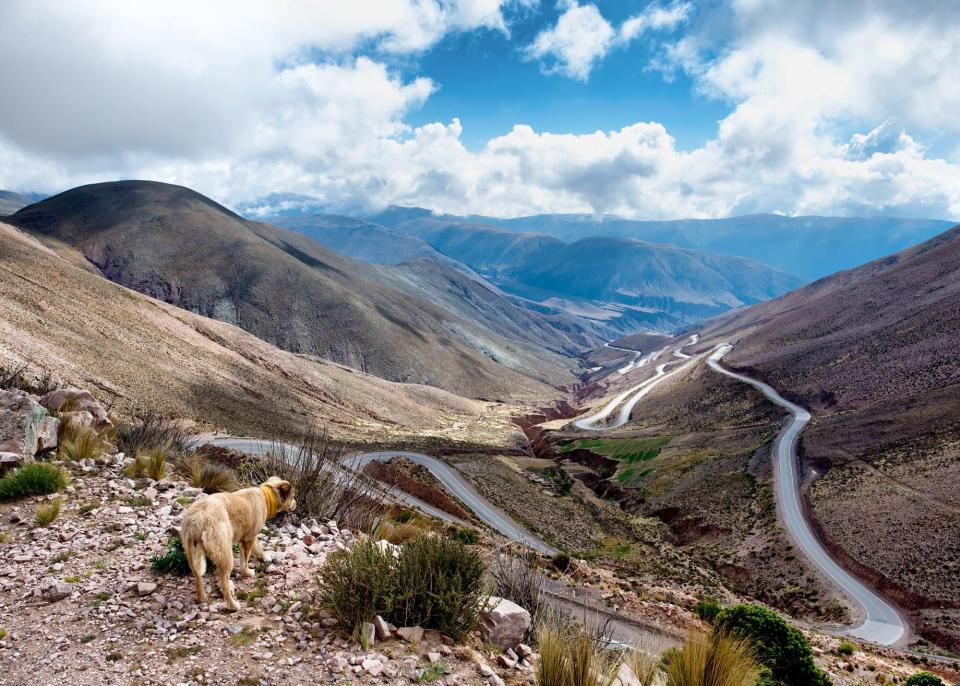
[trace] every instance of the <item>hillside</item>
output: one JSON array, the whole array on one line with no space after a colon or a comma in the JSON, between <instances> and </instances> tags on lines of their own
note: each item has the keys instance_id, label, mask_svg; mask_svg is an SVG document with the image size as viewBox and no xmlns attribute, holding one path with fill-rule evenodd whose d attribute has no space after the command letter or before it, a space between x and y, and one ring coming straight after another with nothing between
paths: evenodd
<instances>
[{"instance_id":1,"label":"hillside","mask_svg":"<svg viewBox=\"0 0 960 686\"><path fill-rule=\"evenodd\" d=\"M196 313L235 324L274 345L293 352L314 355L392 380L438 386L468 397L543 397L553 392L544 384L564 384L572 378L566 369L540 357L523 358L513 370L491 360L483 351L508 345L500 335L455 316L422 297L392 287L382 271L332 252L299 233L244 219L207 198L182 187L143 181L127 181L79 187L25 208L7 219L81 262L78 253L111 280Z\"/></svg>"},{"instance_id":2,"label":"hillside","mask_svg":"<svg viewBox=\"0 0 960 686\"><path fill-rule=\"evenodd\" d=\"M745 257L807 279L816 279L843 269L847 269L926 240L951 227L953 223L945 220L892 217L850 217L792 216L764 214L715 219L691 219L656 221L642 221L608 217L596 218L592 216L554 214L505 219L487 218L480 220L519 232L541 232L569 242L595 236L628 237L655 243L663 243L720 254Z\"/></svg>"},{"instance_id":3,"label":"hillside","mask_svg":"<svg viewBox=\"0 0 960 686\"><path fill-rule=\"evenodd\" d=\"M563 300L572 301L560 309L583 317L593 307L607 310L599 318L615 329L611 322L622 316L631 324L620 327L619 333L629 333L637 328L636 312L647 319L649 328L675 329L683 324L698 321L734 307L759 302L800 285L799 279L748 260L620 238L588 238L569 244L544 234L516 233L494 226L422 217L398 223L395 229L421 238L441 252L465 264L513 295L549 306ZM633 317L610 312L610 306L632 311Z\"/></svg>"},{"instance_id":4,"label":"hillside","mask_svg":"<svg viewBox=\"0 0 960 686\"><path fill-rule=\"evenodd\" d=\"M12 191L0 190L0 216L12 214L35 201L29 197Z\"/></svg>"},{"instance_id":5,"label":"hillside","mask_svg":"<svg viewBox=\"0 0 960 686\"><path fill-rule=\"evenodd\" d=\"M62 382L94 389L102 397L111 399L115 410L127 413L149 410L178 417L202 419L214 428L249 435L272 436L319 422L347 441L416 440L439 436L497 443L512 431L491 418L485 405L427 386L393 383L332 363L282 351L231 325L208 319L112 283L97 275L73 265L12 226L0 223L0 363L12 367L26 362L32 370L46 369ZM462 432L449 430L457 422L464 428Z\"/></svg>"},{"instance_id":6,"label":"hillside","mask_svg":"<svg viewBox=\"0 0 960 686\"><path fill-rule=\"evenodd\" d=\"M739 340L725 360L731 366L764 378L786 395L811 408L816 416L802 436L801 452L808 468L821 475L808 492L813 513L831 544L866 566L861 571L912 608L929 635L945 634L954 646L960 645L960 615L955 591L960 583L960 567L952 541L960 539L960 497L955 486L960 480L960 417L955 410L960 404L960 340L955 333L960 325L960 228L954 228L916 247L814 283L771 302L718 318L705 328L704 338ZM933 610L944 605L955 609Z\"/></svg>"}]
</instances>

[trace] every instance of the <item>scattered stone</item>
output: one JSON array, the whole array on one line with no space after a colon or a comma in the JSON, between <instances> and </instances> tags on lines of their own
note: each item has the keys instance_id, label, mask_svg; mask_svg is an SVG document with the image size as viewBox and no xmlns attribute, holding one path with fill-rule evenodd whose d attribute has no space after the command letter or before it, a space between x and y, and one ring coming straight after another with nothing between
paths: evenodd
<instances>
[{"instance_id":1,"label":"scattered stone","mask_svg":"<svg viewBox=\"0 0 960 686\"><path fill-rule=\"evenodd\" d=\"M137 589L138 595L143 596L147 596L153 594L156 590L158 586L156 583L150 582L139 582L137 585Z\"/></svg>"},{"instance_id":2,"label":"scattered stone","mask_svg":"<svg viewBox=\"0 0 960 686\"><path fill-rule=\"evenodd\" d=\"M486 643L495 645L503 650L507 650L521 643L531 628L532 622L529 612L515 603L506 599L493 596L489 600L480 622L480 637Z\"/></svg>"},{"instance_id":3,"label":"scattered stone","mask_svg":"<svg viewBox=\"0 0 960 686\"><path fill-rule=\"evenodd\" d=\"M427 660L431 663L435 663L440 660L441 656L439 652L427 652L425 656Z\"/></svg>"},{"instance_id":4,"label":"scattered stone","mask_svg":"<svg viewBox=\"0 0 960 686\"><path fill-rule=\"evenodd\" d=\"M381 641L388 640L392 637L392 633L387 622L379 615L376 615L373 619L373 624L375 628L376 638Z\"/></svg>"},{"instance_id":5,"label":"scattered stone","mask_svg":"<svg viewBox=\"0 0 960 686\"><path fill-rule=\"evenodd\" d=\"M420 627L402 627L397 630L397 635L401 638L409 643L419 643L423 637L423 629Z\"/></svg>"},{"instance_id":6,"label":"scattered stone","mask_svg":"<svg viewBox=\"0 0 960 686\"><path fill-rule=\"evenodd\" d=\"M72 594L73 589L70 584L63 582L56 582L47 588L44 593L46 599L51 602L56 602L68 597Z\"/></svg>"}]
</instances>

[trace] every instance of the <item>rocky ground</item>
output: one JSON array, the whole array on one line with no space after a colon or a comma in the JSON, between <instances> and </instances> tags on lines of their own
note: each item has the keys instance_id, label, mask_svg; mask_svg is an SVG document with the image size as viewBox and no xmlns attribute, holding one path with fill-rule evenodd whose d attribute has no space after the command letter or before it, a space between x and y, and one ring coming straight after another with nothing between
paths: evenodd
<instances>
[{"instance_id":1,"label":"rocky ground","mask_svg":"<svg viewBox=\"0 0 960 686\"><path fill-rule=\"evenodd\" d=\"M505 670L477 639L472 645L451 646L444 637L428 631L413 643L399 638L375 641L367 650L338 634L334 620L311 605L317 571L330 551L350 544L355 535L331 522L301 522L293 518L272 520L260 538L267 557L255 580L234 579L243 609L237 613L227 613L216 589L210 607L196 604L190 578L157 575L150 568L150 558L163 553L171 530L200 491L175 481L128 480L120 471L127 460L120 455L99 466L91 463L73 470L59 518L46 527L34 526L34 510L54 496L29 499L0 507L0 626L4 635L0 642L0 684L264 684L347 683L398 684L435 682L447 686L525 681L530 665ZM208 573L208 589L216 582Z\"/></svg>"}]
</instances>

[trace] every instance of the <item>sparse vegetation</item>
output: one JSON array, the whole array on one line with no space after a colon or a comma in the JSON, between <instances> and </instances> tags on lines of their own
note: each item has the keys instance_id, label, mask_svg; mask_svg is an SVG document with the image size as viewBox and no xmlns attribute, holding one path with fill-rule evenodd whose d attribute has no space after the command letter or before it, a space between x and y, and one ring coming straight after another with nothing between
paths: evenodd
<instances>
[{"instance_id":1,"label":"sparse vegetation","mask_svg":"<svg viewBox=\"0 0 960 686\"><path fill-rule=\"evenodd\" d=\"M670 442L672 436L654 436L656 437L615 439L580 439L559 447L558 451L562 453L571 451L575 449L585 449L630 464L649 461L656 457L662 448Z\"/></svg>"},{"instance_id":2,"label":"sparse vegetation","mask_svg":"<svg viewBox=\"0 0 960 686\"><path fill-rule=\"evenodd\" d=\"M140 478L147 477L154 480L161 480L168 474L169 470L167 459L168 455L166 449L162 448L151 448L143 450L137 452L132 463L127 466L124 471L126 475L135 478Z\"/></svg>"},{"instance_id":3,"label":"sparse vegetation","mask_svg":"<svg viewBox=\"0 0 960 686\"><path fill-rule=\"evenodd\" d=\"M431 531L433 527L429 520L416 514L404 512L399 515L389 517L383 520L377 528L375 538L388 541L394 544L402 544L424 533Z\"/></svg>"},{"instance_id":4,"label":"sparse vegetation","mask_svg":"<svg viewBox=\"0 0 960 686\"><path fill-rule=\"evenodd\" d=\"M547 577L537 565L535 555L519 556L504 551L498 550L490 568L490 573L494 582L496 595L510 600L527 609L536 623L543 621L546 607L544 592L548 581Z\"/></svg>"},{"instance_id":5,"label":"sparse vegetation","mask_svg":"<svg viewBox=\"0 0 960 686\"><path fill-rule=\"evenodd\" d=\"M856 651L856 646L849 642L845 641L841 641L837 649L838 655L844 656L848 656L853 655Z\"/></svg>"},{"instance_id":6,"label":"sparse vegetation","mask_svg":"<svg viewBox=\"0 0 960 686\"><path fill-rule=\"evenodd\" d=\"M829 686L832 682L814 663L810 646L800 631L788 625L780 615L768 609L752 604L742 604L723 609L715 618L715 631L726 632L751 643L757 659L767 672L761 679L761 684L781 684L785 686Z\"/></svg>"},{"instance_id":7,"label":"sparse vegetation","mask_svg":"<svg viewBox=\"0 0 960 686\"><path fill-rule=\"evenodd\" d=\"M45 527L49 525L59 517L62 502L59 497L52 501L39 507L36 511L35 516L35 520L38 526Z\"/></svg>"},{"instance_id":8,"label":"sparse vegetation","mask_svg":"<svg viewBox=\"0 0 960 686\"><path fill-rule=\"evenodd\" d=\"M172 535L168 541L165 554L151 558L151 566L154 572L161 574L168 574L180 576L184 576L190 573L190 570L180 538Z\"/></svg>"},{"instance_id":9,"label":"sparse vegetation","mask_svg":"<svg viewBox=\"0 0 960 686\"><path fill-rule=\"evenodd\" d=\"M34 462L25 465L5 475L0 481L0 500L8 500L38 495L46 495L60 491L66 486L67 480L65 472L56 466L40 462Z\"/></svg>"},{"instance_id":10,"label":"sparse vegetation","mask_svg":"<svg viewBox=\"0 0 960 686\"><path fill-rule=\"evenodd\" d=\"M723 631L714 630L708 634L692 633L681 649L668 652L664 661L667 686L751 686L762 683L761 671L757 663L749 640L735 637Z\"/></svg>"},{"instance_id":11,"label":"sparse vegetation","mask_svg":"<svg viewBox=\"0 0 960 686\"><path fill-rule=\"evenodd\" d=\"M78 462L89 459L94 460L99 460L109 448L109 444L93 428L86 426L78 426L71 422L63 422L61 426L61 432L59 446L59 455L61 459Z\"/></svg>"},{"instance_id":12,"label":"sparse vegetation","mask_svg":"<svg viewBox=\"0 0 960 686\"><path fill-rule=\"evenodd\" d=\"M8 634L7 632L4 628L0 627L0 640L3 640Z\"/></svg>"},{"instance_id":13,"label":"sparse vegetation","mask_svg":"<svg viewBox=\"0 0 960 686\"><path fill-rule=\"evenodd\" d=\"M162 450L168 457L186 455L194 450L195 444L191 432L179 423L165 419L152 411L142 415L134 422L119 422L116 428L118 449L134 457L142 452Z\"/></svg>"},{"instance_id":14,"label":"sparse vegetation","mask_svg":"<svg viewBox=\"0 0 960 686\"><path fill-rule=\"evenodd\" d=\"M699 600L694 609L695 614L702 620L708 623L713 623L719 613L721 612L722 608L717 599L707 596Z\"/></svg>"},{"instance_id":15,"label":"sparse vegetation","mask_svg":"<svg viewBox=\"0 0 960 686\"><path fill-rule=\"evenodd\" d=\"M187 479L191 486L202 489L207 494L237 490L238 484L236 476L232 470L208 460L198 453L193 453L183 458L180 463L180 470Z\"/></svg>"},{"instance_id":16,"label":"sparse vegetation","mask_svg":"<svg viewBox=\"0 0 960 686\"><path fill-rule=\"evenodd\" d=\"M610 653L603 650L591 631L582 625L575 622L559 621L552 619L538 625L537 633L540 655L536 668L535 677L537 686L608 686L612 681L619 664Z\"/></svg>"},{"instance_id":17,"label":"sparse vegetation","mask_svg":"<svg viewBox=\"0 0 960 686\"><path fill-rule=\"evenodd\" d=\"M385 544L367 540L358 542L348 550L332 554L321 572L319 602L331 611L343 626L350 627L356 636L362 624L378 613L399 626L418 626L439 631L458 640L476 626L485 597L483 582L484 566L479 554L455 540L436 535L422 535L402 545L397 552Z\"/></svg>"},{"instance_id":18,"label":"sparse vegetation","mask_svg":"<svg viewBox=\"0 0 960 686\"><path fill-rule=\"evenodd\" d=\"M0 364L0 390L20 390L42 396L58 387L51 374L48 370L43 370L37 374L31 374L29 366L25 364L18 365L12 364Z\"/></svg>"},{"instance_id":19,"label":"sparse vegetation","mask_svg":"<svg viewBox=\"0 0 960 686\"><path fill-rule=\"evenodd\" d=\"M664 651L664 645L661 639L648 639L643 642L632 647L624 656L624 660L633 672L642 686L652 686L661 670L661 657Z\"/></svg>"}]
</instances>

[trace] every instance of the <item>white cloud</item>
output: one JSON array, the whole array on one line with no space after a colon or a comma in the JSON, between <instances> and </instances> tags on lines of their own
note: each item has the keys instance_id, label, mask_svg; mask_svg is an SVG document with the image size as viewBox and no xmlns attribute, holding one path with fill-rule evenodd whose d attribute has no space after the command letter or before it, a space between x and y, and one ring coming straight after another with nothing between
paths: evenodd
<instances>
[{"instance_id":1,"label":"white cloud","mask_svg":"<svg viewBox=\"0 0 960 686\"><path fill-rule=\"evenodd\" d=\"M926 13L908 14L896 3L820 3L820 12L780 0L738 0L726 20L692 15L686 4L653 5L591 45L570 50L569 69L587 76L599 43L611 50L618 41L698 20L670 50L675 67L687 71L701 92L731 103L713 138L692 149L679 149L667 126L653 121L579 135L545 132L520 123L474 152L463 145L459 119L410 128L406 117L442 86L425 77L405 78L379 60L355 55L372 42L382 50L417 51L449 32L479 27L508 32L501 2L479 0L464 3L390 0L362 16L333 1L311 16L315 4L281 6L284 12L269 12L264 4L230 5L231 12L202 2L190 22L183 21L184 4L0 2L0 56L7 99L0 111L0 187L51 192L98 180L138 177L181 183L233 205L275 192L305 195L342 210L411 203L450 212L513 215L540 212L605 212L645 218L710 217L765 211L830 214L883 213L960 217L960 164L935 157L923 140L934 134L953 149L960 124L951 114L960 109L960 23L952 4L927 2Z\"/></svg>"},{"instance_id":2,"label":"white cloud","mask_svg":"<svg viewBox=\"0 0 960 686\"><path fill-rule=\"evenodd\" d=\"M688 3L675 2L667 7L655 3L651 4L640 13L629 18L617 29L602 15L595 4L581 5L574 0L567 0L563 4L566 8L553 27L541 31L530 45L526 47L525 53L529 58L541 60L547 73L559 73L578 80L586 81L595 65L615 47L626 45L649 31L672 30L686 20L692 8Z\"/></svg>"}]
</instances>

